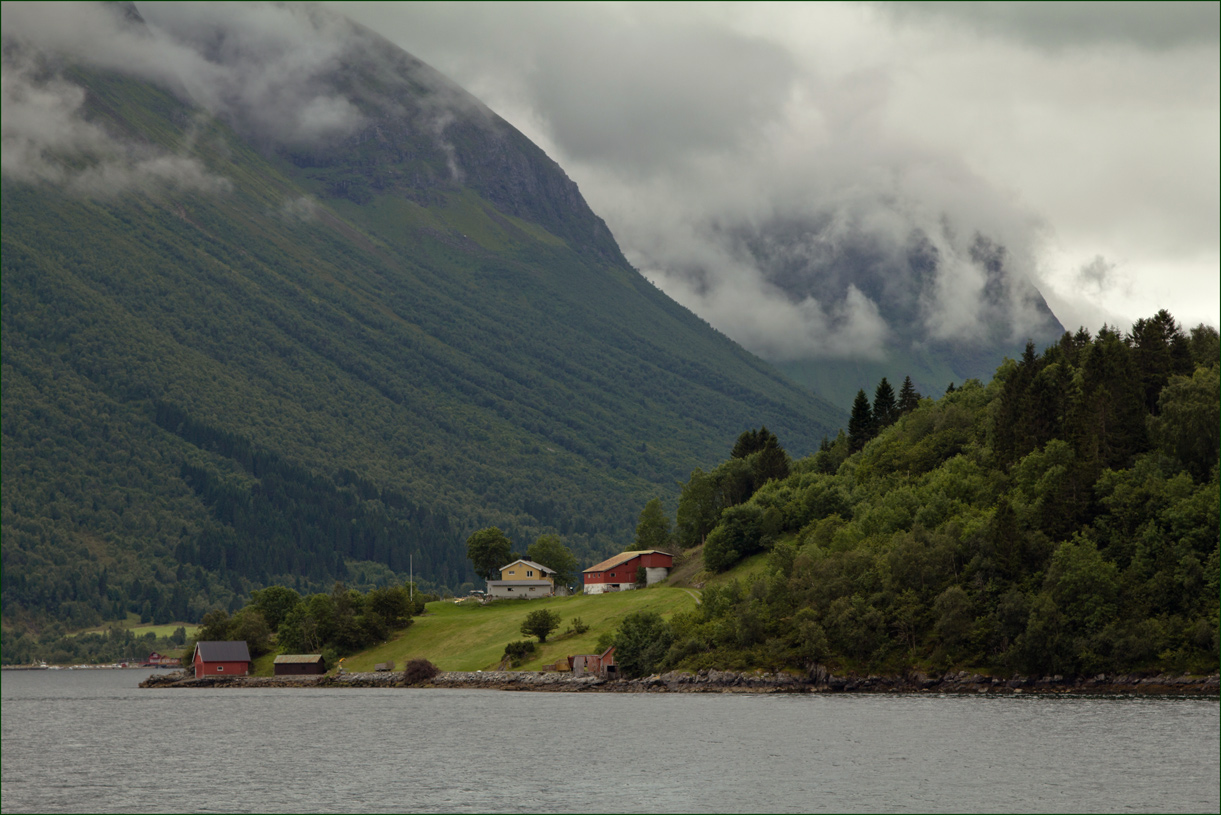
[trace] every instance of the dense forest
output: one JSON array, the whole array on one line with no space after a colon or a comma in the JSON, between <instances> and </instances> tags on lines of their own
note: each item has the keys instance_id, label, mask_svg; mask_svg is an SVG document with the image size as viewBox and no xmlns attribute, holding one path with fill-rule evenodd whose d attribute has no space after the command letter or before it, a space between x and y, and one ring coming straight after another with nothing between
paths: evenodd
<instances>
[{"instance_id":1,"label":"dense forest","mask_svg":"<svg viewBox=\"0 0 1221 815\"><path fill-rule=\"evenodd\" d=\"M679 560L699 556L713 573L752 557L761 562L750 579L704 590L701 607L667 622L634 620L621 637L624 645L661 641L636 669L754 667L807 669L817 664L875 674L960 667L1027 674L1077 674L1148 669L1215 673L1218 667L1218 403L1218 331L1203 325L1185 333L1164 310L1125 333L1104 326L1095 337L1082 330L1039 352L1031 345L1018 361L1007 361L988 385L972 379L936 400L919 397L907 382L898 395L884 379L871 400L860 393L849 430L793 464L788 477L768 478L759 469L759 452L735 455L709 473L693 472L679 503L674 545L688 548Z\"/></svg>"}]
</instances>

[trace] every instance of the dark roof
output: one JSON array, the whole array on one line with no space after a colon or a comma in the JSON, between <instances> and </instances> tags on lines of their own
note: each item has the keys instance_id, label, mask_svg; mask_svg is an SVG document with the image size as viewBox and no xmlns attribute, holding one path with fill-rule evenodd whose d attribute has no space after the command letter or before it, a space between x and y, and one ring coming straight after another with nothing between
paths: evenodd
<instances>
[{"instance_id":1,"label":"dark roof","mask_svg":"<svg viewBox=\"0 0 1221 815\"><path fill-rule=\"evenodd\" d=\"M196 643L196 652L207 662L236 662L243 661L250 662L251 658L245 641L202 641Z\"/></svg>"},{"instance_id":2,"label":"dark roof","mask_svg":"<svg viewBox=\"0 0 1221 815\"><path fill-rule=\"evenodd\" d=\"M315 664L323 661L323 656L319 654L310 654L306 655L277 655L274 659L274 664Z\"/></svg>"}]
</instances>

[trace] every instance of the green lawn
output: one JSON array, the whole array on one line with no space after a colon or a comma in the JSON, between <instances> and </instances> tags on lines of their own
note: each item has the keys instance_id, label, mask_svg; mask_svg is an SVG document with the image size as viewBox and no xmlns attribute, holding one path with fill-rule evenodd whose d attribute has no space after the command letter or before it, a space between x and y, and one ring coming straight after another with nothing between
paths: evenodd
<instances>
[{"instance_id":1,"label":"green lawn","mask_svg":"<svg viewBox=\"0 0 1221 815\"><path fill-rule=\"evenodd\" d=\"M560 628L541 646L534 659L520 666L524 670L537 670L568 655L592 653L601 634L614 631L624 616L635 611L652 610L666 617L677 611L694 608L696 600L684 589L659 586L653 588L600 595L563 597L482 605L441 601L428 604L425 614L416 618L411 628L395 633L387 643L347 658L343 666L351 672L372 670L377 662L394 661L398 670L411 658L425 657L444 670L489 670L498 666L507 642L528 639L520 633L520 625L529 612L542 608L558 612L563 618ZM580 617L590 630L581 635L564 635L574 617Z\"/></svg>"},{"instance_id":2,"label":"green lawn","mask_svg":"<svg viewBox=\"0 0 1221 815\"><path fill-rule=\"evenodd\" d=\"M151 631L157 637L170 637L178 627L185 627L188 638L194 636L199 627L197 623L176 622L160 625L141 624L137 614L129 613L126 621L112 621L105 624L69 634L69 636L91 633L105 634L110 628L116 627L121 629L130 630L135 637L139 638Z\"/></svg>"}]
</instances>

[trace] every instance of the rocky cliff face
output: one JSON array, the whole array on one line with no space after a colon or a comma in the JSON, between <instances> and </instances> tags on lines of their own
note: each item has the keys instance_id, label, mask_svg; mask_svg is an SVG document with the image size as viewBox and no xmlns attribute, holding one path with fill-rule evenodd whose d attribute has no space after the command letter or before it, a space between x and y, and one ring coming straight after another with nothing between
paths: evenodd
<instances>
[{"instance_id":1,"label":"rocky cliff face","mask_svg":"<svg viewBox=\"0 0 1221 815\"><path fill-rule=\"evenodd\" d=\"M342 71L319 78L329 93L341 94L360 111L362 124L346 137L309 143L268 144L306 173L324 171L329 195L363 203L375 194L399 194L425 204L439 192L470 188L508 214L544 227L582 254L591 253L602 261L627 265L605 222L591 211L578 188L561 167L519 131L449 79L368 29L343 21L351 28Z\"/></svg>"}]
</instances>

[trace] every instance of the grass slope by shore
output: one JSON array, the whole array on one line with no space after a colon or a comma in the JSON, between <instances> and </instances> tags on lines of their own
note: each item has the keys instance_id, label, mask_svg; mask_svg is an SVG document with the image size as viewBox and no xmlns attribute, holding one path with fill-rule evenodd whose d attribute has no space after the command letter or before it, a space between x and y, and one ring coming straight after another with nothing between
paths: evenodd
<instances>
[{"instance_id":1,"label":"grass slope by shore","mask_svg":"<svg viewBox=\"0 0 1221 815\"><path fill-rule=\"evenodd\" d=\"M520 666L524 670L538 670L568 655L592 653L600 636L613 631L627 614L639 611L654 611L667 618L676 612L693 608L696 603L697 591L667 586L658 586L645 590L521 601L496 602L485 606L469 602L438 601L428 604L425 614L416 618L412 627L394 633L386 643L346 658L344 668L350 671L372 671L377 663L394 661L398 670L409 660L418 657L427 658L443 670L466 671L495 669L499 665L507 642L532 638L521 635L520 626L529 612L542 609L559 613L563 619L559 629L540 646L534 657ZM271 675L274 656L256 661L255 675ZM590 628L583 634L565 634L577 616Z\"/></svg>"}]
</instances>

